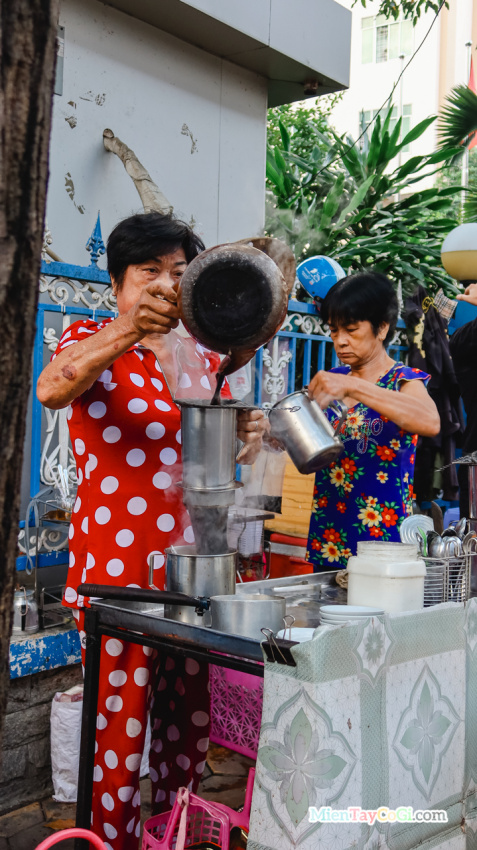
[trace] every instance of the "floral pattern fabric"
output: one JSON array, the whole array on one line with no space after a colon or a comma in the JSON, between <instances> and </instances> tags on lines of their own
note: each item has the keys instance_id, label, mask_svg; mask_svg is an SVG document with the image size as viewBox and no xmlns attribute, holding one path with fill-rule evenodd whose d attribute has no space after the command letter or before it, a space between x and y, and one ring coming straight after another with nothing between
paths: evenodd
<instances>
[{"instance_id":1,"label":"floral pattern fabric","mask_svg":"<svg viewBox=\"0 0 477 850\"><path fill-rule=\"evenodd\" d=\"M414 464L417 435L408 433L387 418L361 403L348 410L346 421L340 427L338 415L329 408L325 412L335 430L339 427L339 433L345 447L343 454L327 467L316 474L313 502L306 558L313 564L315 572L345 567L350 556L356 554L358 540L399 541L399 528L403 519L412 512ZM398 391L403 381L422 380L427 385L430 375L397 362L375 385L389 390ZM330 371L347 374L351 367L343 366Z\"/></svg>"}]
</instances>

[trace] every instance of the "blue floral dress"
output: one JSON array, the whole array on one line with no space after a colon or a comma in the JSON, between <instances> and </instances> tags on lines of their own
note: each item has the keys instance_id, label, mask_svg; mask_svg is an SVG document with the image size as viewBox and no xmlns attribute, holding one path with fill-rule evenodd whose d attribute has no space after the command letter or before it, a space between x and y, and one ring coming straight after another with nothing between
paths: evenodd
<instances>
[{"instance_id":1,"label":"blue floral dress","mask_svg":"<svg viewBox=\"0 0 477 850\"><path fill-rule=\"evenodd\" d=\"M399 528L404 517L412 513L414 463L417 436L404 431L384 416L363 404L359 403L348 411L347 419L340 428L340 435L346 449L337 460L316 474L313 502L306 557L313 564L314 572L345 568L349 557L356 554L358 540L400 541ZM421 380L427 385L430 375L397 362L375 385L397 392L402 381ZM338 428L339 417L329 407L325 412L333 427ZM330 370L346 375L350 370L349 365Z\"/></svg>"}]
</instances>

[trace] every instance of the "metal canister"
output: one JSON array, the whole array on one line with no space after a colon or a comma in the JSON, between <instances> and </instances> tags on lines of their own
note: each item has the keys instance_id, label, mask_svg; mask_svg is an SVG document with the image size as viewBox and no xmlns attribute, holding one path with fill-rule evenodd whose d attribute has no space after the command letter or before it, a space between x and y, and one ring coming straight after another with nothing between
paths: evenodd
<instances>
[{"instance_id":1,"label":"metal canister","mask_svg":"<svg viewBox=\"0 0 477 850\"><path fill-rule=\"evenodd\" d=\"M14 591L13 612L13 626L12 630L13 634L32 633L38 631L39 627L39 612L33 589L27 589L23 587Z\"/></svg>"}]
</instances>

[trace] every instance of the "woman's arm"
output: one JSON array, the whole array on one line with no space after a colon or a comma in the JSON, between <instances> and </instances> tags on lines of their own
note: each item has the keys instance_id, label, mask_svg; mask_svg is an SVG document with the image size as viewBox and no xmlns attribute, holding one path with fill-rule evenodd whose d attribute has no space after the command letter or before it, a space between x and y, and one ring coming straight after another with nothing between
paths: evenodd
<instances>
[{"instance_id":1,"label":"woman's arm","mask_svg":"<svg viewBox=\"0 0 477 850\"><path fill-rule=\"evenodd\" d=\"M361 378L337 373L320 371L313 377L308 389L309 396L315 399L324 410L333 399L342 400L349 397L358 401L375 410L407 432L432 437L439 433L441 425L437 408L421 380L403 381L398 392L379 387Z\"/></svg>"},{"instance_id":2,"label":"woman's arm","mask_svg":"<svg viewBox=\"0 0 477 850\"><path fill-rule=\"evenodd\" d=\"M59 409L64 408L91 386L101 373L135 343L151 333L165 334L178 325L179 312L175 302L176 294L173 288L164 283L151 283L142 290L139 301L125 314L117 318L100 331L62 350L42 371L37 384L37 395L40 402L50 409Z\"/></svg>"}]
</instances>

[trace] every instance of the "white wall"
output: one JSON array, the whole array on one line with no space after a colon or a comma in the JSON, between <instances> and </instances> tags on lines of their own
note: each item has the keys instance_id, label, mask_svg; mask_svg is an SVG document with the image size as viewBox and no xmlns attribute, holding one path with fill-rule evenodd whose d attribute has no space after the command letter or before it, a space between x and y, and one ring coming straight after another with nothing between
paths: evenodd
<instances>
[{"instance_id":1,"label":"white wall","mask_svg":"<svg viewBox=\"0 0 477 850\"><path fill-rule=\"evenodd\" d=\"M65 44L63 96L54 96L47 217L53 240L53 248L66 262L84 264L89 260L84 248L100 209L104 239L118 220L143 208L133 184L116 155L103 151L102 130L107 127L132 148L182 218L197 221L197 229L208 245L257 234L263 226L267 82L264 78L211 55L94 0L62 0L60 22L65 28ZM70 174L74 189L74 200L68 195L65 175ZM193 154L191 138L182 132L186 124L197 146Z\"/></svg>"},{"instance_id":2,"label":"white wall","mask_svg":"<svg viewBox=\"0 0 477 850\"><path fill-rule=\"evenodd\" d=\"M363 64L361 60L361 19L378 13L379 1L367 3L366 9L357 4L353 9L350 86L349 90L343 94L341 103L333 110L331 120L339 133L349 133L355 140L359 134L359 117L361 110L376 110L385 102L399 76L402 66L399 58L380 63ZM412 104L412 127L431 114L437 114L439 87L439 23L437 22L423 46L406 71L393 96L393 105L399 107L402 85L402 104ZM414 156L432 152L436 144L436 129L433 125L419 140L413 143L407 156ZM423 38L434 16L428 14L423 16L414 29L414 51ZM411 57L407 56L404 60L404 66Z\"/></svg>"}]
</instances>

